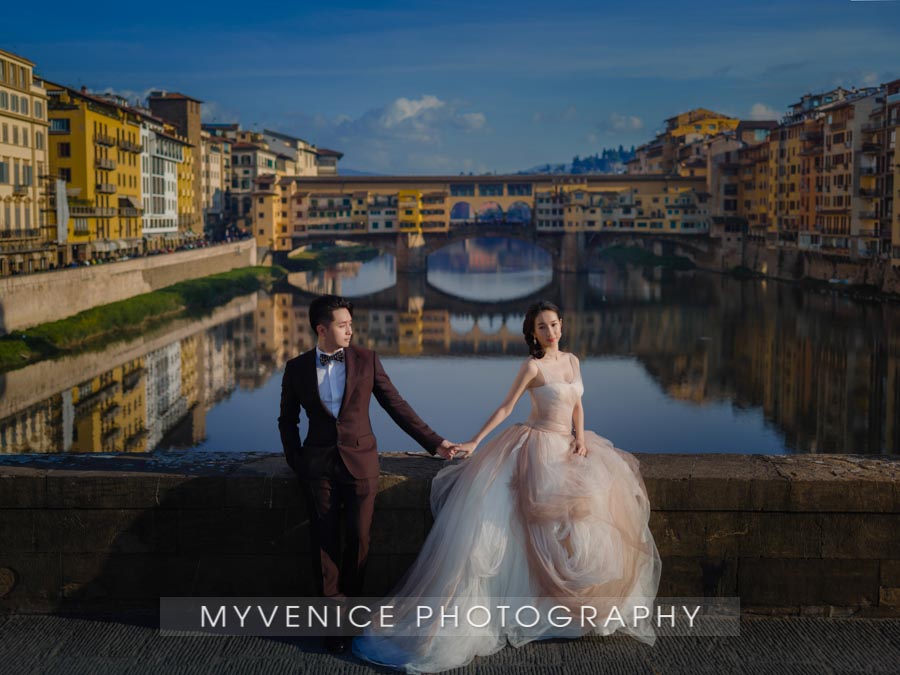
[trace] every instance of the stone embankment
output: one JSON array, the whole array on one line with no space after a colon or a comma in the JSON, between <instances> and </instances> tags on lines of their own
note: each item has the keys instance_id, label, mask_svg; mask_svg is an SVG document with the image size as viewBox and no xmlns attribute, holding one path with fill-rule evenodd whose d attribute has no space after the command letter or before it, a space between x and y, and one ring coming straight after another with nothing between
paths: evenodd
<instances>
[{"instance_id":1,"label":"stone embankment","mask_svg":"<svg viewBox=\"0 0 900 675\"><path fill-rule=\"evenodd\" d=\"M30 612L155 607L160 596L300 596L312 593L306 517L295 479L279 456L268 453L220 454L198 452L142 457L41 456L0 458L0 612ZM656 455L639 455L653 510L650 523L663 560L660 597L739 596L744 612L815 615L900 616L900 457L707 455ZM430 481L443 462L427 457L385 454L377 505L367 592L375 596L389 590L414 559L432 522L428 500Z\"/></svg>"},{"instance_id":2,"label":"stone embankment","mask_svg":"<svg viewBox=\"0 0 900 675\"><path fill-rule=\"evenodd\" d=\"M163 288L182 281L208 276L256 264L257 254L255 240L246 240L233 243L134 259L128 261L12 277L0 279L0 335L68 317L81 311Z\"/></svg>"}]
</instances>

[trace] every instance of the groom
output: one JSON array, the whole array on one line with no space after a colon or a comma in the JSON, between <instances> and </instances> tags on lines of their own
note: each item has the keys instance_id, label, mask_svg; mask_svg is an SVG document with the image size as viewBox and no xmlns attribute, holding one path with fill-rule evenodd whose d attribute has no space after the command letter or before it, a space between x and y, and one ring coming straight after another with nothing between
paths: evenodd
<instances>
[{"instance_id":1,"label":"groom","mask_svg":"<svg viewBox=\"0 0 900 675\"><path fill-rule=\"evenodd\" d=\"M298 476L308 506L312 558L316 583L320 594L333 599L360 595L369 548L370 529L378 486L379 466L376 442L369 418L369 405L372 394L398 425L429 452L450 459L455 455L454 444L444 439L427 426L400 395L385 372L377 355L371 350L350 345L352 333L352 304L346 299L332 294L315 298L309 309L309 322L317 337L317 347L287 362L283 377L278 425L287 462ZM341 638L326 639L328 650L338 653L346 651L348 640ZM306 440L301 443L298 424L302 407L310 420ZM340 556L341 505L344 509L345 548Z\"/></svg>"}]
</instances>

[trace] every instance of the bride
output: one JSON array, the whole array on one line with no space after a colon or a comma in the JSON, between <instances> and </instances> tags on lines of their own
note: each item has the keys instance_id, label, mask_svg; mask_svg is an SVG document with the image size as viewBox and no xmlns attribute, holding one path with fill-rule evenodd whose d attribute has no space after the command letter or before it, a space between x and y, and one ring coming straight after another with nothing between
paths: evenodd
<instances>
[{"instance_id":1,"label":"bride","mask_svg":"<svg viewBox=\"0 0 900 675\"><path fill-rule=\"evenodd\" d=\"M648 525L650 507L636 458L614 447L610 441L584 429L583 386L577 357L559 350L563 319L557 306L541 301L528 309L522 330L531 355L522 365L505 400L470 442L456 446L456 455L472 459L444 468L432 481L431 506L436 520L415 563L383 604L393 607L390 623L372 624L353 644L353 652L362 659L410 672L436 672L468 664L474 657L495 653L508 643L517 647L536 639L606 635L619 630L652 645L656 636L643 608L651 607L658 588L661 562ZM484 438L507 418L526 389L532 400L532 412L525 424L515 424L479 448ZM586 608L596 620L583 621ZM565 624L565 610L574 621Z\"/></svg>"}]
</instances>

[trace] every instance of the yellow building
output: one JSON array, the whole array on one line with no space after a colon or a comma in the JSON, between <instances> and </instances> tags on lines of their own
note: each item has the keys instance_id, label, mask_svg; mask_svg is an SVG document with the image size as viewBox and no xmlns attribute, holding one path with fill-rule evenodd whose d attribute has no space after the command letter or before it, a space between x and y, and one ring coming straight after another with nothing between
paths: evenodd
<instances>
[{"instance_id":1,"label":"yellow building","mask_svg":"<svg viewBox=\"0 0 900 675\"><path fill-rule=\"evenodd\" d=\"M421 207L422 191L413 189L403 189L398 192L398 206L399 228L401 232L422 232L422 220Z\"/></svg>"},{"instance_id":2,"label":"yellow building","mask_svg":"<svg viewBox=\"0 0 900 675\"><path fill-rule=\"evenodd\" d=\"M177 174L178 196L177 200L178 216L178 227L179 233L191 232L196 236L200 236L202 232L202 222L196 218L195 207L194 164L194 148L182 137L182 160L178 163ZM198 191L201 186L197 186Z\"/></svg>"},{"instance_id":3,"label":"yellow building","mask_svg":"<svg viewBox=\"0 0 900 675\"><path fill-rule=\"evenodd\" d=\"M66 182L68 221L65 227L66 241L70 246L72 259L111 258L124 253L136 253L142 249L141 195L141 114L125 106L122 101L93 95L63 86L47 83L49 102L50 132L50 169L53 176ZM56 214L66 213L56 204Z\"/></svg>"},{"instance_id":4,"label":"yellow building","mask_svg":"<svg viewBox=\"0 0 900 675\"><path fill-rule=\"evenodd\" d=\"M50 246L55 240L55 230L45 224L48 125L46 91L42 81L33 75L34 64L28 60L0 49L0 277L15 273L26 273L46 269L58 263L56 251Z\"/></svg>"},{"instance_id":5,"label":"yellow building","mask_svg":"<svg viewBox=\"0 0 900 675\"><path fill-rule=\"evenodd\" d=\"M74 418L71 433L71 452L143 452L148 450L147 443L145 405L146 387L144 375L143 359L134 359L88 380L71 390Z\"/></svg>"}]
</instances>

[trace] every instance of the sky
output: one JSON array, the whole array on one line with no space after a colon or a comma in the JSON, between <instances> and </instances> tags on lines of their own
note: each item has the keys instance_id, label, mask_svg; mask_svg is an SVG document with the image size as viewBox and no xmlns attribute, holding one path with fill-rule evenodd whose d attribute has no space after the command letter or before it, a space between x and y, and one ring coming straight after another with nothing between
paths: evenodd
<instances>
[{"instance_id":1,"label":"sky","mask_svg":"<svg viewBox=\"0 0 900 675\"><path fill-rule=\"evenodd\" d=\"M98 0L77 7L52 0L6 6L0 29L0 48L33 60L38 75L57 83L138 98L155 89L181 92L203 101L204 122L240 122L245 129L275 129L345 153L340 167L385 174L448 174L516 171L596 153L603 148L643 144L663 129L665 119L699 106L744 119L778 119L803 93L876 85L900 78L900 0L695 0L690 3L652 0L600 1L350 1L267 3L256 13L253 5L224 0L214 3L181 2L127 3Z\"/></svg>"}]
</instances>

